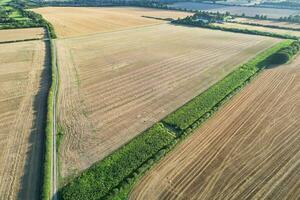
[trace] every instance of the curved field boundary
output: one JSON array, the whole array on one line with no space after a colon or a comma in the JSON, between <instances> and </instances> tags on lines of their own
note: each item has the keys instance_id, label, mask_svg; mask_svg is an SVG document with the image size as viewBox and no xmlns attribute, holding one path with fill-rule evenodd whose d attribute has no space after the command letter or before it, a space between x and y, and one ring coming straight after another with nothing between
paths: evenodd
<instances>
[{"instance_id":1,"label":"curved field boundary","mask_svg":"<svg viewBox=\"0 0 300 200\"><path fill-rule=\"evenodd\" d=\"M184 133L179 137L173 139L168 136L168 133L172 133L176 135L171 128L168 128L160 123L157 123L147 131L132 140L127 144L113 153L102 161L94 165L79 176L63 187L60 193L63 200L86 199L119 199L126 198L129 191L138 178L157 161L175 146L175 144L183 139L192 129L187 126ZM221 91L225 85L225 90L229 90L226 86L226 81L235 81L239 74L243 77L234 87L230 87L231 91L226 92L224 96L215 102L217 103L209 107L209 111L212 113L220 107L224 101L228 99L253 76L261 69L269 65L268 58L280 49L290 45L291 41L284 41L265 51L224 78L226 79L225 84L223 79L197 97L208 94L217 86ZM208 112L203 112L205 113L197 118L202 120L190 123L195 128L201 124L206 119L211 115L204 115ZM191 103L189 102L182 108L177 110L173 116L177 116L181 109L187 112L186 105L190 107ZM153 150L147 146L146 148L138 149L146 144L153 144ZM159 147L155 144L165 141ZM157 133L156 137L150 137L151 134L154 134ZM131 166L131 161L137 165ZM127 164L132 167L127 168ZM124 162L125 159L128 163Z\"/></svg>"}]
</instances>

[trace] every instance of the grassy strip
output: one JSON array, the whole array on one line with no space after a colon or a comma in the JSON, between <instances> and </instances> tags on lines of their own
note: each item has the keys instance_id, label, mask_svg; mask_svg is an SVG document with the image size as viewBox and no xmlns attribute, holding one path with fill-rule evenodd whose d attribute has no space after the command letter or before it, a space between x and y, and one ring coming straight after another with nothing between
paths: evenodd
<instances>
[{"instance_id":1,"label":"grassy strip","mask_svg":"<svg viewBox=\"0 0 300 200\"><path fill-rule=\"evenodd\" d=\"M48 96L47 103L47 120L46 124L45 143L44 163L43 182L41 198L43 200L47 200L51 199L51 171L52 143L53 122L52 120L53 118L53 91L55 87L55 81L53 81L55 78L54 70L55 68L53 59L54 59L53 45L51 37L48 29L47 28L48 39L49 37L50 49L50 53L51 59L50 57L51 71L51 85Z\"/></svg>"},{"instance_id":2,"label":"grassy strip","mask_svg":"<svg viewBox=\"0 0 300 200\"><path fill-rule=\"evenodd\" d=\"M114 188L119 185L132 174L132 172L139 168L148 160L173 141L176 137L166 130L161 123L158 123L135 138L126 145L116 151L105 159L89 168L89 169L76 178L61 190L61 197L65 200L82 200L86 199L93 200L100 199L106 196Z\"/></svg>"},{"instance_id":3,"label":"grassy strip","mask_svg":"<svg viewBox=\"0 0 300 200\"><path fill-rule=\"evenodd\" d=\"M199 119L205 115L209 115L209 111L215 107L233 91L239 87L259 70L266 67L266 66L270 65L270 56L277 52L279 50L290 45L292 41L285 41L276 45L260 54L229 74L225 78L218 82L183 106L177 110L166 117L163 122L177 129L181 132L189 128Z\"/></svg>"}]
</instances>

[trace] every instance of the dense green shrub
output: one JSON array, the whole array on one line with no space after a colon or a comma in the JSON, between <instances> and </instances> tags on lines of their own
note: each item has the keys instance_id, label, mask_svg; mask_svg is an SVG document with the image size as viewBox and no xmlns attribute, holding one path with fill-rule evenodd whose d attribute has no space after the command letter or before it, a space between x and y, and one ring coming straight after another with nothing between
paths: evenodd
<instances>
[{"instance_id":1,"label":"dense green shrub","mask_svg":"<svg viewBox=\"0 0 300 200\"><path fill-rule=\"evenodd\" d=\"M276 53L273 55L271 60L272 64L283 64L289 61L293 55L297 54L300 49L300 43L299 41L295 41L289 46L280 50Z\"/></svg>"},{"instance_id":2,"label":"dense green shrub","mask_svg":"<svg viewBox=\"0 0 300 200\"><path fill-rule=\"evenodd\" d=\"M260 69L266 67L270 62L270 56L279 50L289 45L292 41L286 41L278 44L262 53L255 58L249 61L228 75L223 79L198 96L193 99L189 102L177 110L166 117L163 121L165 123L183 131L184 130L192 126L197 120L206 115L210 115L210 111L235 90L237 89L246 81Z\"/></svg>"},{"instance_id":3,"label":"dense green shrub","mask_svg":"<svg viewBox=\"0 0 300 200\"><path fill-rule=\"evenodd\" d=\"M171 142L175 137L166 130L161 123L157 123L152 127L112 154L94 165L72 181L61 190L61 198L64 200L93 200L102 198L110 192L113 192L115 187L125 180L131 183L135 170L136 170Z\"/></svg>"}]
</instances>

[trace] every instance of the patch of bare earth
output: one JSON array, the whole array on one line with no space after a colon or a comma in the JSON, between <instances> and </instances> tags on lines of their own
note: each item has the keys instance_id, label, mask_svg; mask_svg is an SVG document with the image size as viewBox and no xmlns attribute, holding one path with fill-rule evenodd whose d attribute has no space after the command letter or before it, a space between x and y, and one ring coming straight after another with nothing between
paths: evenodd
<instances>
[{"instance_id":1,"label":"patch of bare earth","mask_svg":"<svg viewBox=\"0 0 300 200\"><path fill-rule=\"evenodd\" d=\"M0 200L20 199L25 200L32 200L40 198L41 177L42 173L44 128L46 109L46 104L49 82L49 67L46 55L46 47L44 41L39 41L23 42L4 44L0 44Z\"/></svg>"},{"instance_id":2,"label":"patch of bare earth","mask_svg":"<svg viewBox=\"0 0 300 200\"><path fill-rule=\"evenodd\" d=\"M145 16L165 18L182 18L193 14L191 13L176 11L168 11L156 9L143 8L125 7L104 7L100 8L66 7L46 7L42 8L33 9L33 11L43 15L43 17L47 20L54 26L56 34L61 38L79 36L98 33L101 32L105 32L121 30L136 27L154 25L159 24L166 23L166 21L159 20L142 17Z\"/></svg>"},{"instance_id":3,"label":"patch of bare earth","mask_svg":"<svg viewBox=\"0 0 300 200\"><path fill-rule=\"evenodd\" d=\"M292 64L280 66L281 67L266 70L227 104L212 118L181 144L142 178L130 195L130 199L149 199L153 200L176 199L276 199L300 199L300 193L300 63L300 56Z\"/></svg>"},{"instance_id":4,"label":"patch of bare earth","mask_svg":"<svg viewBox=\"0 0 300 200\"><path fill-rule=\"evenodd\" d=\"M59 121L64 134L60 147L61 175L65 177L85 169L106 156L176 109L206 89L214 83L226 75L239 64L254 56L258 53L281 40L272 38L225 32L196 28L190 28L163 24L154 26L142 27L129 30L98 34L92 36L60 40L56 40L60 78L59 100L58 101Z\"/></svg>"}]
</instances>

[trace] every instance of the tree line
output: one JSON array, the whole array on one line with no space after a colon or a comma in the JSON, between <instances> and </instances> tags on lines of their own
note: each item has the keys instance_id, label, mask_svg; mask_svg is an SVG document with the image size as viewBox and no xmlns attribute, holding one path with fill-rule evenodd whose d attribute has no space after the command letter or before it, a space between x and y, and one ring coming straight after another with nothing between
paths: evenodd
<instances>
[{"instance_id":1,"label":"tree line","mask_svg":"<svg viewBox=\"0 0 300 200\"><path fill-rule=\"evenodd\" d=\"M276 33L272 33L263 31L253 30L237 28L225 27L218 26L213 24L209 23L199 20L199 21L192 17L194 16L188 16L188 17L171 21L171 23L176 24L186 25L212 29L239 33L250 34L255 35L259 35L273 37L285 39L290 39L297 40L299 39L297 36L285 35L280 34Z\"/></svg>"}]
</instances>

